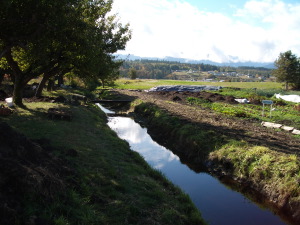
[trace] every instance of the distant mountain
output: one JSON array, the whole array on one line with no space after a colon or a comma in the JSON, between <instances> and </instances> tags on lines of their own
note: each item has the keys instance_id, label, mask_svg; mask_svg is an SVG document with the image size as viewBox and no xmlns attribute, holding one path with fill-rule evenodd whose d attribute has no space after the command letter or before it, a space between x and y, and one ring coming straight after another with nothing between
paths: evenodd
<instances>
[{"instance_id":1,"label":"distant mountain","mask_svg":"<svg viewBox=\"0 0 300 225\"><path fill-rule=\"evenodd\" d=\"M222 66L241 67L245 67L243 66L250 67L261 67L270 69L274 69L275 68L274 63L270 62L269 63L253 62L250 61L246 62L237 62L229 61L231 62L221 63L215 62L208 60L195 60L182 58L170 57L159 58L151 57L141 57L133 55L125 55L119 54L118 53L117 58L125 60L133 60L131 61L144 59L153 60L161 60L184 63L199 64L203 63L204 64L214 65L218 66Z\"/></svg>"}]
</instances>

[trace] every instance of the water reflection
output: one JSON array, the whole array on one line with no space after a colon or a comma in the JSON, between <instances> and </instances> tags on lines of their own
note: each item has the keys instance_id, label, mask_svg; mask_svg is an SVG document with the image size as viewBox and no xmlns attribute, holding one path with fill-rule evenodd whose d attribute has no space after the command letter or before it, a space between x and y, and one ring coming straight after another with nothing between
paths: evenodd
<instances>
[{"instance_id":1,"label":"water reflection","mask_svg":"<svg viewBox=\"0 0 300 225\"><path fill-rule=\"evenodd\" d=\"M138 124L134 122L131 118L121 117L109 117L108 125L117 133L119 137L127 141L130 145L132 150L139 152L151 166L160 170L166 175L166 177L188 194L194 203L201 212L204 219L212 225L270 225L281 225L285 224L280 218L274 215L268 210L259 208L258 206L251 202L241 194L228 188L215 178L206 173L196 173L188 167L180 162L179 158L166 148L154 142L148 134L147 129L143 128Z\"/></svg>"},{"instance_id":2,"label":"water reflection","mask_svg":"<svg viewBox=\"0 0 300 225\"><path fill-rule=\"evenodd\" d=\"M121 117L110 117L108 124L110 128L117 132L118 136L128 142L133 150L138 151L151 166L157 169L162 169L168 163L179 160L179 157L175 155L170 151L165 148L166 147L161 146L152 140L152 139L148 134L146 128L142 128L139 124L135 123L131 118Z\"/></svg>"}]
</instances>

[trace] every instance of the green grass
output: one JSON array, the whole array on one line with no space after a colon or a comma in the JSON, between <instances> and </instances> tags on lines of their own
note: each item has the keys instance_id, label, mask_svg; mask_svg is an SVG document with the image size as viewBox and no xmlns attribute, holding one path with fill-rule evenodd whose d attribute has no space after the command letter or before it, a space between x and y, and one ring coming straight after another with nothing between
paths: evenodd
<instances>
[{"instance_id":1,"label":"green grass","mask_svg":"<svg viewBox=\"0 0 300 225\"><path fill-rule=\"evenodd\" d=\"M58 150L54 154L64 159L75 171L74 183L68 183L64 196L56 195L54 202L48 202L35 196L28 196L26 200L25 214L27 218L36 215L51 221L56 225L67 224L193 224L204 224L199 213L187 195L183 194L180 189L171 184L161 173L151 168L139 154L130 150L128 143L119 139L115 133L106 125L106 116L96 106L74 106L51 103L27 103L27 109L17 108L11 116L1 119L30 138L36 139L45 137L51 140L51 144ZM73 121L51 120L47 119L46 112L49 107L59 107L71 110L73 115ZM65 152L69 149L75 149L80 156L74 158L65 156Z\"/></svg>"},{"instance_id":2,"label":"green grass","mask_svg":"<svg viewBox=\"0 0 300 225\"><path fill-rule=\"evenodd\" d=\"M238 104L234 105L222 103L215 102L211 103L198 103L197 99L193 98L189 98L188 101L192 104L200 105L200 106L211 109L219 113L234 117L243 118L248 118L255 119L261 121L266 121L278 123L283 123L283 125L292 126L296 128L300 129L300 121L299 112L294 109L292 105L280 106L281 105L274 106L275 110L271 112L271 118L270 115L270 106L265 106L263 115L263 106L259 105L243 104Z\"/></svg>"},{"instance_id":3,"label":"green grass","mask_svg":"<svg viewBox=\"0 0 300 225\"><path fill-rule=\"evenodd\" d=\"M268 89L280 89L282 88L282 84L273 82L205 82L195 81L163 80L156 80L140 79L134 80L124 79L120 79L115 82L115 88L124 89L141 89L146 90L156 86L163 85L203 85L220 86L225 87L246 88Z\"/></svg>"},{"instance_id":4,"label":"green grass","mask_svg":"<svg viewBox=\"0 0 300 225\"><path fill-rule=\"evenodd\" d=\"M211 153L210 158L211 160L226 161L233 164L233 175L239 178L247 179L255 184L262 184L269 189L281 195L291 195L291 201L299 201L300 197L300 188L299 184L300 178L300 167L299 158L295 155L286 154L273 151L266 147L258 146L251 146L244 142L231 141L232 142L224 146L220 149Z\"/></svg>"},{"instance_id":5,"label":"green grass","mask_svg":"<svg viewBox=\"0 0 300 225\"><path fill-rule=\"evenodd\" d=\"M247 98L249 99L258 97L265 98L270 98L274 96L274 94L279 93L284 94L282 95L295 94L300 94L300 91L288 91L278 88L267 88L267 86L266 84L265 88L260 89L250 88L245 88L237 89L233 87L226 87L218 91L210 91L212 92L221 93L219 94L226 95L231 95L236 97L237 98Z\"/></svg>"},{"instance_id":6,"label":"green grass","mask_svg":"<svg viewBox=\"0 0 300 225\"><path fill-rule=\"evenodd\" d=\"M202 106L201 107L213 110L219 113L234 117L245 118L250 118L255 119L261 121L267 121L279 123L283 123L285 125L294 127L300 129L300 121L299 112L294 107L294 103L285 102L285 101L272 97L274 90L260 90L260 94L254 92L254 90L248 89L236 90L229 88L227 88L220 91L213 91L217 93L224 95L232 95L238 98L248 98L250 102L255 100L259 102L263 100L273 100L274 103L272 107L276 110L271 111L271 118L270 113L271 105L266 105L263 112L263 105L245 104L229 104L218 102L210 102L204 99L193 97L188 97L186 101L192 105Z\"/></svg>"}]
</instances>

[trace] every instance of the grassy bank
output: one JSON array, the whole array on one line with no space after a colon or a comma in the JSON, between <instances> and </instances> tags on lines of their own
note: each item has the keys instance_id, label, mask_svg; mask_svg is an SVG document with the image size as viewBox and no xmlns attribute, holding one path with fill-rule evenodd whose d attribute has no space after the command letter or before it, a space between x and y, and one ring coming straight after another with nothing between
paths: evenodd
<instances>
[{"instance_id":1,"label":"grassy bank","mask_svg":"<svg viewBox=\"0 0 300 225\"><path fill-rule=\"evenodd\" d=\"M282 211L287 213L296 223L300 221L300 171L299 156L292 154L287 154L272 150L271 148L250 144L242 140L233 140L224 134L221 136L207 125L203 124L192 123L174 116L152 104L148 103L141 103L135 107L135 112L142 116L146 119L147 126L151 132L158 134L158 130L163 136L163 141L170 144L170 148L189 159L193 163L199 162L204 159L210 161L213 166L224 172L228 176L247 186L257 191L269 201L275 205Z\"/></svg>"},{"instance_id":2,"label":"grassy bank","mask_svg":"<svg viewBox=\"0 0 300 225\"><path fill-rule=\"evenodd\" d=\"M135 113L145 118L146 125L150 132L157 136L157 135L161 134L162 138L170 149L175 150L177 154L181 154L181 156L186 158L191 161L198 163L205 159L210 152L217 146L218 146L224 142L223 136L218 135L218 133L188 121L169 114L165 111L152 104L143 102L135 106Z\"/></svg>"},{"instance_id":3,"label":"grassy bank","mask_svg":"<svg viewBox=\"0 0 300 225\"><path fill-rule=\"evenodd\" d=\"M1 117L1 121L8 124L31 139L47 138L54 150L49 154L61 159L65 162L64 166L70 167L73 173L64 179L67 187L60 193L55 193L51 201L42 197L32 189L32 193L27 193L22 202L25 211L15 220L21 223L27 223L37 216L51 224L89 224L204 224L198 211L191 202L188 196L184 194L176 187L164 178L162 174L150 168L138 153L131 151L127 143L119 139L116 135L106 124L106 115L93 105L85 106L74 106L56 103L37 102L35 103L26 103L27 109L16 108L14 113L8 117ZM52 107L61 108L72 111L73 119L69 121L48 119L46 115L47 110ZM70 155L70 149L77 154Z\"/></svg>"},{"instance_id":4,"label":"grassy bank","mask_svg":"<svg viewBox=\"0 0 300 225\"><path fill-rule=\"evenodd\" d=\"M272 151L272 150L266 147L258 146L252 146L244 142L239 142L231 141L230 143L223 146L222 148L212 152L209 156L210 160L215 160L223 164L232 165L227 168L237 179L246 179L252 181L254 186L264 186L263 192L274 192L276 199L275 201L280 201L280 204L285 204L286 199L290 202L300 202L300 189L299 185L300 179L300 165L298 157L292 154L286 154Z\"/></svg>"}]
</instances>

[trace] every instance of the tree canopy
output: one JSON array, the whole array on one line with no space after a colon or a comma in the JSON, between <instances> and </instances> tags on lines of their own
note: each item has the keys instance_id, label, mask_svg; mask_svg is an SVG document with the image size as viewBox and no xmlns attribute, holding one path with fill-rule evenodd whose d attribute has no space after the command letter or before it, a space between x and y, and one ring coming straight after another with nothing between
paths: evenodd
<instances>
[{"instance_id":1,"label":"tree canopy","mask_svg":"<svg viewBox=\"0 0 300 225\"><path fill-rule=\"evenodd\" d=\"M115 77L115 67L119 64L114 59L113 53L117 51L125 48L127 42L131 37L131 33L128 24L123 25L118 22L116 15L109 15L113 4L113 0L30 0L26 1L20 0L1 0L0 5L0 67L9 71L14 83L14 91L13 96L14 102L18 105L22 105L22 92L25 85L32 79L38 76L44 76L40 85L41 89L47 80L57 74L64 74L71 71L86 80L97 79L105 80L110 78L110 75Z\"/></svg>"},{"instance_id":2,"label":"tree canopy","mask_svg":"<svg viewBox=\"0 0 300 225\"><path fill-rule=\"evenodd\" d=\"M298 59L296 55L294 55L290 50L279 54L281 55L275 60L275 64L276 68L272 73L276 77L278 82L285 82L286 89L288 89L289 85L289 84L295 89L300 89L300 62L299 57Z\"/></svg>"}]
</instances>

